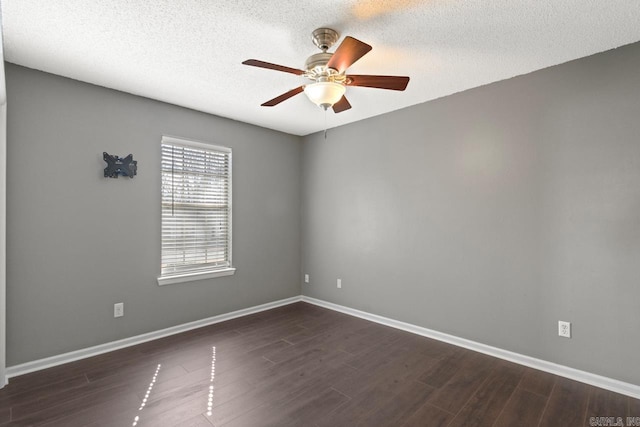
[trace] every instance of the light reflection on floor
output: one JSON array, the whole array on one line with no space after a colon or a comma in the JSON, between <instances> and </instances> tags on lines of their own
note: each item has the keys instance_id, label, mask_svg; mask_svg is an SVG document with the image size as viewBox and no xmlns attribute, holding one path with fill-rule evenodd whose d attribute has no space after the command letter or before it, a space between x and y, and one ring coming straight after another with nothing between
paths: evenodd
<instances>
[{"instance_id":1,"label":"light reflection on floor","mask_svg":"<svg viewBox=\"0 0 640 427\"><path fill-rule=\"evenodd\" d=\"M146 404L148 400L155 383L157 379L157 377L161 368L161 364L158 364L155 372L150 383L145 395L144 399L143 399L139 408L138 411L142 411ZM140 419L140 415L136 415L132 424L132 427L138 426L137 425Z\"/></svg>"},{"instance_id":2,"label":"light reflection on floor","mask_svg":"<svg viewBox=\"0 0 640 427\"><path fill-rule=\"evenodd\" d=\"M216 347L213 345L212 350L211 373L210 378L208 398L207 413L208 417L212 415L213 400L214 392L215 369L216 355Z\"/></svg>"}]
</instances>

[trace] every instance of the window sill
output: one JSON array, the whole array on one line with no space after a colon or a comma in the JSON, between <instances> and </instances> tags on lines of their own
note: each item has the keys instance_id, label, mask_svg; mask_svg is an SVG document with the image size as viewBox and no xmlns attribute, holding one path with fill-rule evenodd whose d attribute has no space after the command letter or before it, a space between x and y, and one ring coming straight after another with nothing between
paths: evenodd
<instances>
[{"instance_id":1,"label":"window sill","mask_svg":"<svg viewBox=\"0 0 640 427\"><path fill-rule=\"evenodd\" d=\"M235 275L236 269L231 267L229 268L207 272L201 272L195 273L161 277L157 277L158 285L161 286L173 284L207 279L225 276Z\"/></svg>"}]
</instances>

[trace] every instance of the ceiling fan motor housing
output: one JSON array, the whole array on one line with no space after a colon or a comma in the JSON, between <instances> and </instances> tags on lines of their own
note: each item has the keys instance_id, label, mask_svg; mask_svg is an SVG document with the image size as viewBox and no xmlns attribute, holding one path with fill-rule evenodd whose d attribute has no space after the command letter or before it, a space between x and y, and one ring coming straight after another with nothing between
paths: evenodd
<instances>
[{"instance_id":1,"label":"ceiling fan motor housing","mask_svg":"<svg viewBox=\"0 0 640 427\"><path fill-rule=\"evenodd\" d=\"M339 38L339 34L335 30L328 28L318 28L312 32L312 40L315 45L323 51L320 53L314 54L307 58L305 64L306 76L315 81L334 81L334 77L338 74L337 71L326 67L333 54L326 51L336 43Z\"/></svg>"},{"instance_id":2,"label":"ceiling fan motor housing","mask_svg":"<svg viewBox=\"0 0 640 427\"><path fill-rule=\"evenodd\" d=\"M345 75L332 68L328 68L327 64L334 54L332 53L323 52L312 55L306 60L305 65L306 72L305 72L304 76L316 82L334 82L342 84L345 84L347 79Z\"/></svg>"},{"instance_id":3,"label":"ceiling fan motor housing","mask_svg":"<svg viewBox=\"0 0 640 427\"><path fill-rule=\"evenodd\" d=\"M324 69L331 58L333 54L327 52L318 53L310 56L305 62L305 69L310 72L315 71L319 71L320 69Z\"/></svg>"}]
</instances>

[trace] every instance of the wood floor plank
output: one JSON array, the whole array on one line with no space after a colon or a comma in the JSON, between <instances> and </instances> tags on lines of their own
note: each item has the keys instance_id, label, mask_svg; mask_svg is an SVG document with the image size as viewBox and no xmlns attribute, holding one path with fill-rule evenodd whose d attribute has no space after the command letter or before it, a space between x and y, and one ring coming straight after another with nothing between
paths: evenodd
<instances>
[{"instance_id":1,"label":"wood floor plank","mask_svg":"<svg viewBox=\"0 0 640 427\"><path fill-rule=\"evenodd\" d=\"M421 386L413 384L416 373L422 371L421 366L435 362L416 351L410 351L401 347L386 355L384 364L376 364L376 369L371 371L371 365L367 365L348 376L341 379L333 386L338 390L353 398L349 403L340 407L333 413L328 416L327 420L316 423L323 426L338 425L355 425L368 414L385 406L395 399L398 394L408 387L418 387L422 390ZM434 389L429 387L430 392Z\"/></svg>"},{"instance_id":2,"label":"wood floor plank","mask_svg":"<svg viewBox=\"0 0 640 427\"><path fill-rule=\"evenodd\" d=\"M499 363L486 380L478 389L454 419L450 425L452 427L468 426L471 427L491 427L500 414L516 388L523 374L524 369L520 366L506 363Z\"/></svg>"},{"instance_id":3,"label":"wood floor plank","mask_svg":"<svg viewBox=\"0 0 640 427\"><path fill-rule=\"evenodd\" d=\"M86 387L75 389L68 393L64 393L64 396L49 396L41 401L29 402L12 406L12 420L35 419L43 419L52 418L57 415L65 415L70 411L75 410L105 399L119 399L125 395L127 402L136 402L130 406L135 406L138 400L129 384L114 386L104 389L100 388L98 389L94 388L90 390Z\"/></svg>"},{"instance_id":4,"label":"wood floor plank","mask_svg":"<svg viewBox=\"0 0 640 427\"><path fill-rule=\"evenodd\" d=\"M212 425L207 418L202 415L197 416L183 421L177 422L179 423L172 425L175 427L212 427Z\"/></svg>"},{"instance_id":5,"label":"wood floor plank","mask_svg":"<svg viewBox=\"0 0 640 427\"><path fill-rule=\"evenodd\" d=\"M87 394L71 401L62 401L57 405L41 410L36 409L32 412L14 413L12 407L12 421L20 425L37 425L58 426L62 425L70 427L78 425L88 425L109 417L112 413L119 413L123 411L130 411L140 404L139 398L129 390L128 386L121 386L111 389Z\"/></svg>"},{"instance_id":6,"label":"wood floor plank","mask_svg":"<svg viewBox=\"0 0 640 427\"><path fill-rule=\"evenodd\" d=\"M345 362L345 363L357 369L365 371L374 371L390 363L399 355L405 353L405 349L394 345L385 345L383 344L369 349L366 351L356 355L350 353Z\"/></svg>"},{"instance_id":7,"label":"wood floor plank","mask_svg":"<svg viewBox=\"0 0 640 427\"><path fill-rule=\"evenodd\" d=\"M221 425L227 427L273 426L277 427L310 425L319 417L337 407L348 400L346 396L330 388L320 389L313 387L294 395L289 399L262 406Z\"/></svg>"},{"instance_id":8,"label":"wood floor plank","mask_svg":"<svg viewBox=\"0 0 640 427\"><path fill-rule=\"evenodd\" d=\"M448 412L457 413L488 377L492 369L491 359L479 353L469 354L464 362L453 375L450 380L440 387L437 390L429 399L429 403L442 409Z\"/></svg>"},{"instance_id":9,"label":"wood floor plank","mask_svg":"<svg viewBox=\"0 0 640 427\"><path fill-rule=\"evenodd\" d=\"M263 358L260 352L269 353L269 349L273 349L279 346L279 342L274 342L265 346L247 352L236 348L229 349L219 343L208 343L215 344L217 355L216 370L219 373L234 369L243 364L254 364ZM191 358L176 362L189 372L211 366L211 352L214 345L207 345L191 351Z\"/></svg>"},{"instance_id":10,"label":"wood floor plank","mask_svg":"<svg viewBox=\"0 0 640 427\"><path fill-rule=\"evenodd\" d=\"M520 388L540 395L546 397L550 395L556 380L557 376L541 371L535 370L531 368L525 368L525 373L519 385Z\"/></svg>"},{"instance_id":11,"label":"wood floor plank","mask_svg":"<svg viewBox=\"0 0 640 427\"><path fill-rule=\"evenodd\" d=\"M394 395L390 390L372 387L368 387L344 404L315 421L315 426L320 427L351 426L357 425L357 423L370 413L387 404L393 399Z\"/></svg>"},{"instance_id":12,"label":"wood floor plank","mask_svg":"<svg viewBox=\"0 0 640 427\"><path fill-rule=\"evenodd\" d=\"M11 410L10 406L4 406L0 408L0 425L7 424L11 419Z\"/></svg>"},{"instance_id":13,"label":"wood floor plank","mask_svg":"<svg viewBox=\"0 0 640 427\"><path fill-rule=\"evenodd\" d=\"M421 375L418 380L433 387L439 388L451 380L452 377L463 368L465 363L468 358L472 357L472 354L461 349L457 349L449 355L449 357L440 359L438 363Z\"/></svg>"},{"instance_id":14,"label":"wood floor plank","mask_svg":"<svg viewBox=\"0 0 640 427\"><path fill-rule=\"evenodd\" d=\"M166 396L162 399L151 402L144 410L139 412L141 418L138 426L142 427L146 426L153 427L171 427L185 420L200 415L202 417L207 410L207 405L208 393L206 388L198 391L194 391L188 395L182 395ZM120 425L131 425L130 423Z\"/></svg>"},{"instance_id":15,"label":"wood floor plank","mask_svg":"<svg viewBox=\"0 0 640 427\"><path fill-rule=\"evenodd\" d=\"M292 375L261 389L256 389L255 392L244 395L225 404L215 407L213 413L209 418L215 426L224 425L233 420L259 408L266 407L272 407L282 405L308 390L316 394L319 390L331 388L329 386L331 376L338 375L335 369L327 372L328 378L323 378L318 372L307 375Z\"/></svg>"},{"instance_id":16,"label":"wood floor plank","mask_svg":"<svg viewBox=\"0 0 640 427\"><path fill-rule=\"evenodd\" d=\"M213 414L209 418L214 425L223 425L244 414L264 405L288 400L310 386L316 387L316 389L329 388L335 379L344 375L350 368L340 362L340 354L313 353L302 359L298 359L291 369L276 365L271 370L271 374L256 382L256 387L248 393L214 408Z\"/></svg>"},{"instance_id":17,"label":"wood floor plank","mask_svg":"<svg viewBox=\"0 0 640 427\"><path fill-rule=\"evenodd\" d=\"M525 422L530 423L530 425L537 426L540 420L548 398L542 396L520 388L517 388L507 403L499 417L495 422L494 427L509 427L521 425Z\"/></svg>"},{"instance_id":18,"label":"wood floor plank","mask_svg":"<svg viewBox=\"0 0 640 427\"><path fill-rule=\"evenodd\" d=\"M382 427L386 426L393 427L402 425L422 407L428 398L433 392L435 388L413 380L400 390L394 398L382 405L376 410L369 413L356 425L361 426L377 426Z\"/></svg>"},{"instance_id":19,"label":"wood floor plank","mask_svg":"<svg viewBox=\"0 0 640 427\"><path fill-rule=\"evenodd\" d=\"M591 417L609 417L625 419L628 413L628 407L626 397L616 393L607 390L591 387L588 406L586 415L587 425Z\"/></svg>"},{"instance_id":20,"label":"wood floor plank","mask_svg":"<svg viewBox=\"0 0 640 427\"><path fill-rule=\"evenodd\" d=\"M438 361L424 356L421 353L401 348L396 348L393 352L386 353L379 359L372 357L357 368L357 370L347 377L342 378L333 386L338 390L347 395L353 397L357 396L362 389L362 384L370 384L375 387L388 389L392 391L404 383L412 381L417 377L417 372L421 372Z\"/></svg>"},{"instance_id":21,"label":"wood floor plank","mask_svg":"<svg viewBox=\"0 0 640 427\"><path fill-rule=\"evenodd\" d=\"M81 375L71 376L64 380L49 384L45 384L32 387L34 388L12 389L17 390L10 393L2 393L3 390L11 388L6 387L0 391L0 408L23 404L40 400L52 395L56 396L68 390L85 386L88 382L85 375Z\"/></svg>"},{"instance_id":22,"label":"wood floor plank","mask_svg":"<svg viewBox=\"0 0 640 427\"><path fill-rule=\"evenodd\" d=\"M288 413L284 419L280 418L274 425L295 427L302 426L309 426L313 425L315 421L330 413L336 408L341 406L349 400L349 398L338 392L330 388L324 395L319 395L314 389L314 393L317 397L303 405Z\"/></svg>"},{"instance_id":23,"label":"wood floor plank","mask_svg":"<svg viewBox=\"0 0 640 427\"><path fill-rule=\"evenodd\" d=\"M632 417L636 417L640 419L640 399L633 399L635 398L628 397L628 416Z\"/></svg>"},{"instance_id":24,"label":"wood floor plank","mask_svg":"<svg viewBox=\"0 0 640 427\"><path fill-rule=\"evenodd\" d=\"M217 385L223 385L235 382L242 379L252 384L256 384L262 381L262 379L271 375L274 363L263 358L252 360L220 372L216 369L216 375L215 380Z\"/></svg>"},{"instance_id":25,"label":"wood floor plank","mask_svg":"<svg viewBox=\"0 0 640 427\"><path fill-rule=\"evenodd\" d=\"M452 420L456 416L441 409L427 403L425 404L406 421L401 427L423 427L427 426L432 427L446 427Z\"/></svg>"},{"instance_id":26,"label":"wood floor plank","mask_svg":"<svg viewBox=\"0 0 640 427\"><path fill-rule=\"evenodd\" d=\"M553 389L539 425L541 427L570 426L579 426L586 425L585 420L589 394L589 386L578 382L563 378L557 378Z\"/></svg>"},{"instance_id":27,"label":"wood floor plank","mask_svg":"<svg viewBox=\"0 0 640 427\"><path fill-rule=\"evenodd\" d=\"M292 348L280 354L273 354L270 360L279 363L288 359L293 355L303 353L313 349L338 350L342 350L347 342L362 333L371 326L361 322L357 322L341 327L338 325L320 334L315 335L294 345Z\"/></svg>"}]
</instances>

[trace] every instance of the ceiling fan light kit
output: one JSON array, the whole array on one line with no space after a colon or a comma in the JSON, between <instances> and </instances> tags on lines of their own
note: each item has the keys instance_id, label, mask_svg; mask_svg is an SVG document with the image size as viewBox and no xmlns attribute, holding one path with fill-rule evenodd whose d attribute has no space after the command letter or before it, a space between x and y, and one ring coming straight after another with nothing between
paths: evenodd
<instances>
[{"instance_id":1,"label":"ceiling fan light kit","mask_svg":"<svg viewBox=\"0 0 640 427\"><path fill-rule=\"evenodd\" d=\"M357 86L401 91L405 90L409 81L409 77L395 76L363 75L346 75L345 70L371 50L371 46L347 35L333 54L326 51L338 41L339 35L335 30L328 28L319 28L312 32L312 41L322 52L310 56L305 62L305 70L297 69L254 59L245 60L242 64L299 75L309 79L312 83L300 86L266 102L260 105L272 107L304 91L307 97L315 104L326 110L331 107L336 114L352 108L345 96L346 86Z\"/></svg>"},{"instance_id":2,"label":"ceiling fan light kit","mask_svg":"<svg viewBox=\"0 0 640 427\"><path fill-rule=\"evenodd\" d=\"M328 81L326 82L317 82L305 86L304 91L305 95L315 104L326 110L330 108L340 100L344 94L346 90L345 86L339 83Z\"/></svg>"}]
</instances>

